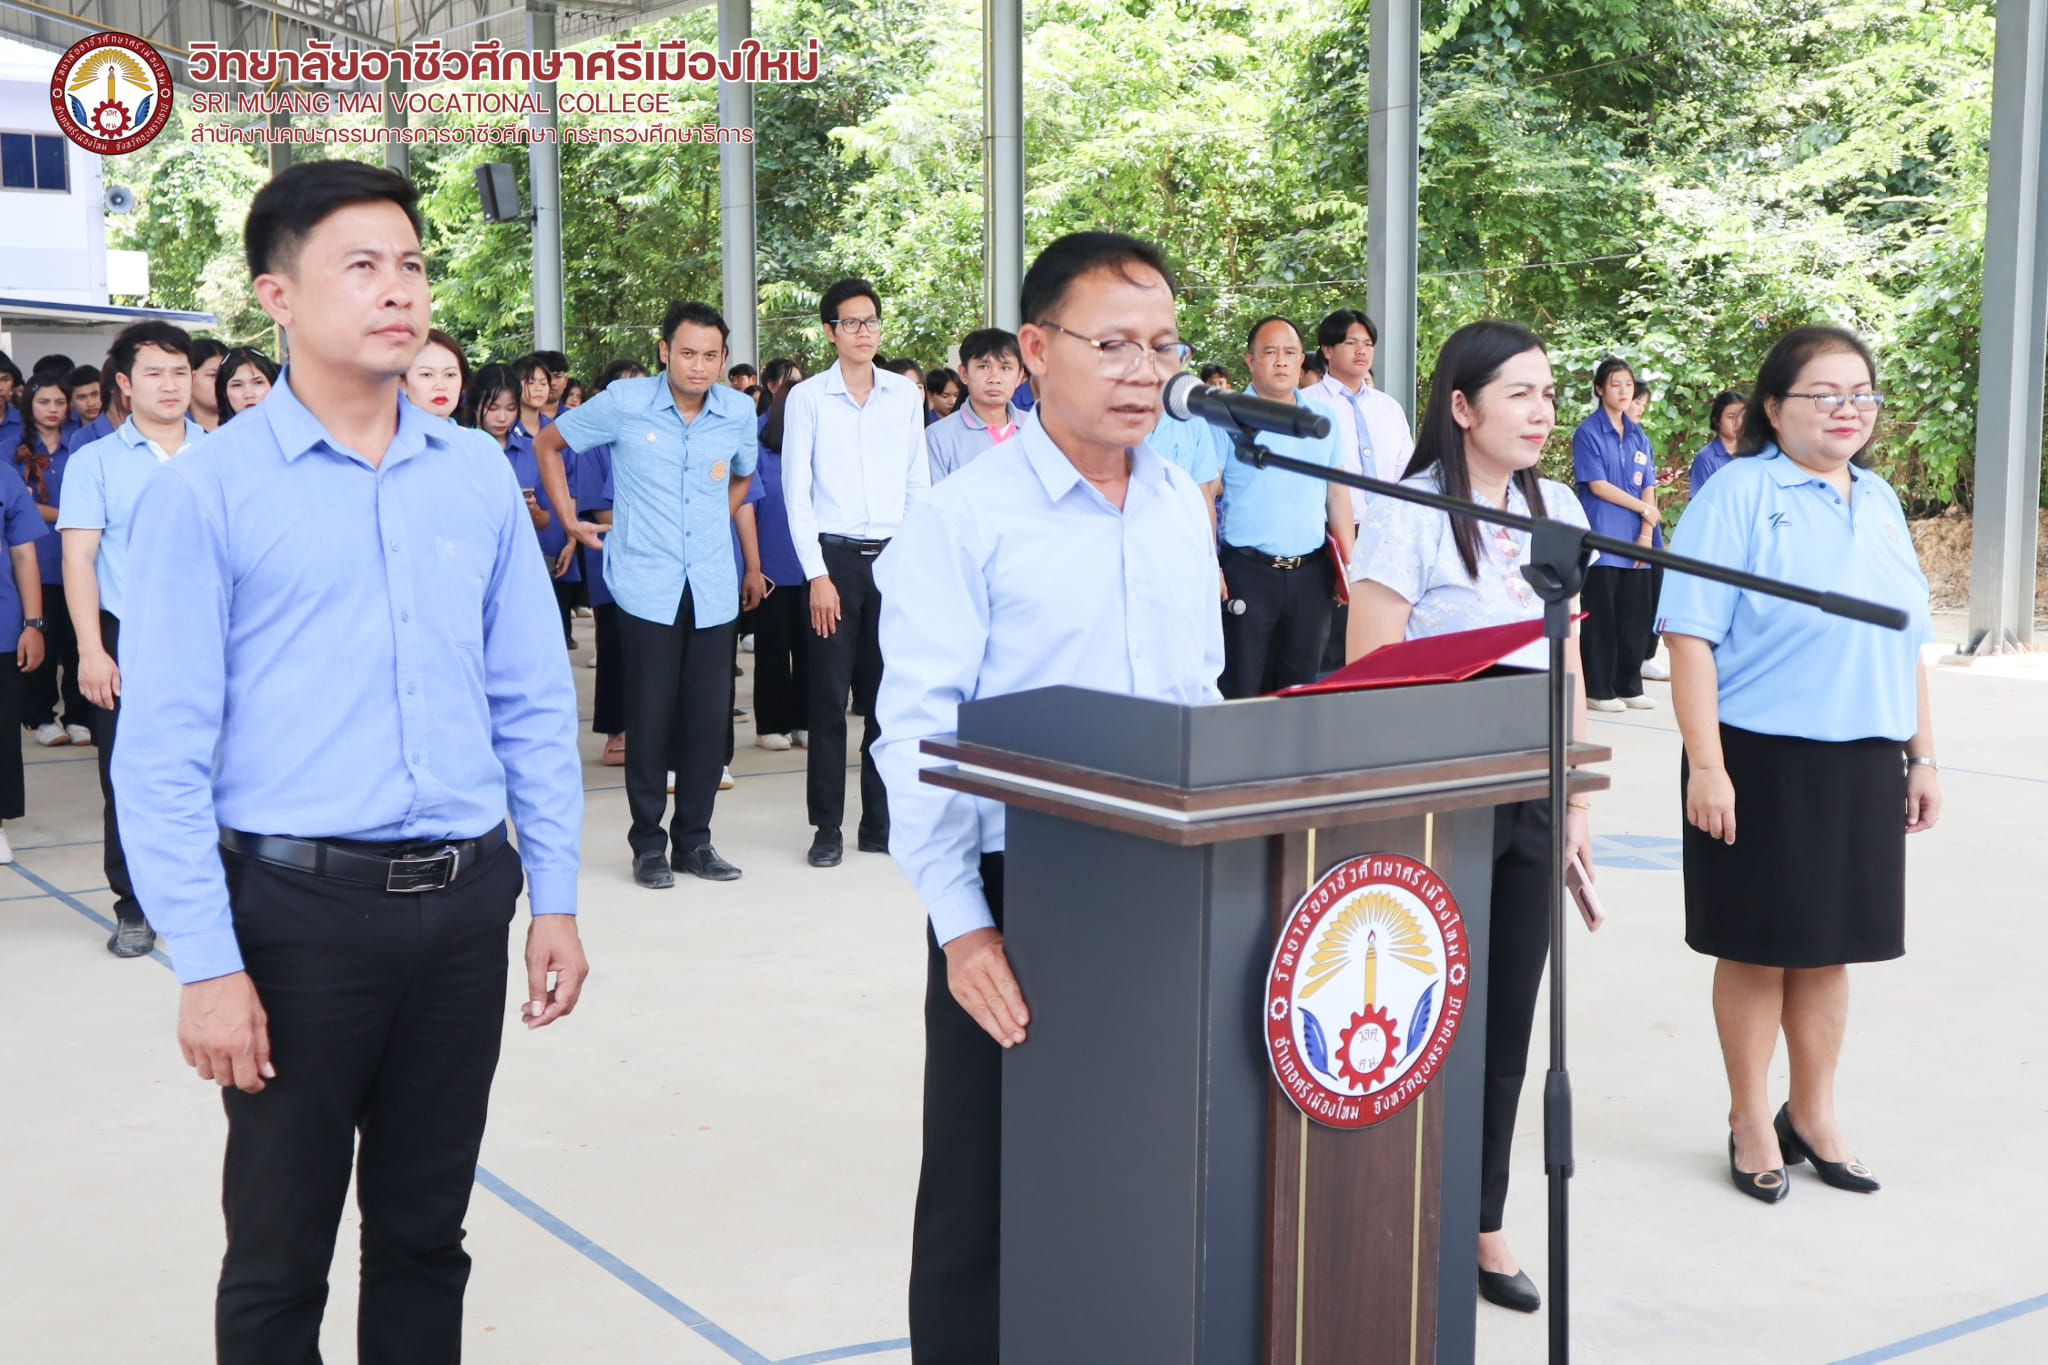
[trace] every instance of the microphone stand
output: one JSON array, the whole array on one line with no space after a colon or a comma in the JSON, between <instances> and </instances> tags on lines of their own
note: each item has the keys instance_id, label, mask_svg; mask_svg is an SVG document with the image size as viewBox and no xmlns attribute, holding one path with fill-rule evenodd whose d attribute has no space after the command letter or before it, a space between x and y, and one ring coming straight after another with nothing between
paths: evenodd
<instances>
[{"instance_id":1,"label":"microphone stand","mask_svg":"<svg viewBox=\"0 0 2048 1365\"><path fill-rule=\"evenodd\" d=\"M1548 644L1548 772L1551 815L1550 870L1548 891L1550 1054L1544 1089L1545 1165L1548 1178L1549 1363L1564 1365L1569 1361L1569 1180L1573 1173L1573 1113L1566 1049L1565 975L1566 957L1565 869L1568 784L1569 689L1565 664L1571 601L1582 587L1589 551L1597 550L1814 607L1826 613L1902 631L1910 620L1903 610L1841 594L1811 589L1580 529L1570 523L1512 513L1481 504L1280 455L1257 444L1256 435L1234 421L1205 418L1233 438L1236 456L1255 467L1280 469L1531 534L1530 562L1520 571L1544 603L1545 638Z\"/></svg>"}]
</instances>

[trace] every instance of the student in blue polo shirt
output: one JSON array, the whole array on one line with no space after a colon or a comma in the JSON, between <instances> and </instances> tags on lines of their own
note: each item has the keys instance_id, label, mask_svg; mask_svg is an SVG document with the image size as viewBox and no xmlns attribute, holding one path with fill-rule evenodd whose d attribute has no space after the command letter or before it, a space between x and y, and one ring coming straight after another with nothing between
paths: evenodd
<instances>
[{"instance_id":1,"label":"student in blue polo shirt","mask_svg":"<svg viewBox=\"0 0 2048 1365\"><path fill-rule=\"evenodd\" d=\"M1651 546L1662 518L1655 502L1655 463L1648 437L1627 412L1635 390L1635 375L1626 361L1610 356L1595 368L1594 389L1600 405L1576 428L1572 440L1576 489L1592 532ZM1655 703L1642 694L1641 664L1646 656L1653 619L1652 578L1647 563L1602 553L1599 562L1587 571L1582 599L1587 614L1581 644L1589 708L1598 711L1653 708Z\"/></svg>"},{"instance_id":2,"label":"student in blue polo shirt","mask_svg":"<svg viewBox=\"0 0 2048 1365\"><path fill-rule=\"evenodd\" d=\"M1324 545L1333 533L1348 563L1353 527L1349 490L1284 470L1256 467L1231 455L1223 460L1220 559L1226 593L1223 622L1226 663L1220 686L1226 699L1246 698L1316 679L1327 642L1337 580ZM1332 420L1332 433L1316 439L1260 433L1258 443L1278 454L1339 468L1343 460L1332 417L1324 401L1296 389L1304 351L1298 329L1285 318L1271 316L1259 319L1248 332L1246 357L1254 393L1271 401L1295 403Z\"/></svg>"},{"instance_id":3,"label":"student in blue polo shirt","mask_svg":"<svg viewBox=\"0 0 2048 1365\"><path fill-rule=\"evenodd\" d=\"M663 369L656 377L618 380L541 431L536 447L544 483L556 506L571 508L563 450L610 444L614 497L609 537L579 518L568 521L567 533L586 547L606 546L604 573L618 607L620 634L630 666L625 686L627 793L634 881L645 888L671 888L676 867L707 881L731 881L742 874L712 847L710 830L731 709L732 665L739 597L729 529L732 493L741 493L759 458L753 400L722 382L729 330L721 314L704 303L676 301L666 309L658 349ZM662 827L671 755L675 774L674 813L667 834Z\"/></svg>"},{"instance_id":4,"label":"student in blue polo shirt","mask_svg":"<svg viewBox=\"0 0 2048 1365\"><path fill-rule=\"evenodd\" d=\"M191 378L189 335L171 324L154 320L131 324L115 337L106 368L130 415L110 434L75 449L67 465L58 518L67 604L78 641L80 688L94 708L94 733L104 805L103 838L105 871L116 900L117 927L107 946L119 958L148 954L155 938L129 874L117 812L112 765L122 697L119 638L128 613L126 564L137 499L152 475L206 433L188 415Z\"/></svg>"},{"instance_id":5,"label":"student in blue polo shirt","mask_svg":"<svg viewBox=\"0 0 2048 1365\"><path fill-rule=\"evenodd\" d=\"M961 381L965 386L966 399L927 426L926 441L933 485L1016 433L1023 413L1010 401L1023 375L1016 335L1002 329L990 328L971 332L961 341Z\"/></svg>"},{"instance_id":6,"label":"student in blue polo shirt","mask_svg":"<svg viewBox=\"0 0 2048 1365\"><path fill-rule=\"evenodd\" d=\"M508 442L530 452L541 430L553 422L555 405L551 353L535 351L513 361L511 368L518 385L518 417L509 433ZM564 561L560 557L568 542L562 518L555 518L539 532L543 550L557 567L554 588L566 646L574 649L573 610L582 576L576 555ZM564 451L572 482L574 449ZM552 511L554 506L543 495L541 503Z\"/></svg>"},{"instance_id":7,"label":"student in blue polo shirt","mask_svg":"<svg viewBox=\"0 0 2048 1365\"><path fill-rule=\"evenodd\" d=\"M1746 411L1740 454L1696 494L1676 534L1676 551L1724 566L1895 606L1909 613L1909 628L1896 632L1673 571L1658 609L1672 661L1674 705L1682 738L1686 945L1716 960L1712 999L1730 1092L1729 1175L1740 1192L1769 1203L1787 1196L1786 1167L1810 1161L1824 1183L1867 1194L1879 1184L1856 1159L1834 1111L1835 1077L1848 1012L1848 964L1895 959L1904 953L1906 836L1934 826L1942 808L1923 645L1932 639L1927 585L1896 493L1862 462L1874 442L1880 404L1873 359L1860 338L1835 327L1800 327L1780 339L1764 360ZM1768 1086L1777 1037L1782 1030L1790 1059L1790 1099L1772 1115Z\"/></svg>"},{"instance_id":8,"label":"student in blue polo shirt","mask_svg":"<svg viewBox=\"0 0 2048 1365\"><path fill-rule=\"evenodd\" d=\"M518 416L518 383L510 366L492 363L479 370L471 385L470 412L475 428L498 448L510 464L527 507L537 546L554 520L551 506L540 483L539 470L532 447L518 438L516 431Z\"/></svg>"},{"instance_id":9,"label":"student in blue polo shirt","mask_svg":"<svg viewBox=\"0 0 2048 1365\"><path fill-rule=\"evenodd\" d=\"M178 1044L201 1078L220 1086L228 1124L221 1204L228 1233L213 1321L221 1365L317 1360L336 1230L354 1177L361 1227L358 1359L450 1362L460 1357L468 1267L463 1228L505 1029L508 935L522 888L530 901L521 1018L528 1030L549 1025L573 1008L587 972L574 921L582 800L573 685L549 614L549 587L512 474L470 438L400 399L398 382L425 339L430 300L413 185L385 168L339 158L298 163L270 179L252 199L244 239L257 299L286 335L291 363L265 401L151 477L134 515L132 600L139 606L122 642L131 671L116 783L136 876L179 978Z\"/></svg>"}]
</instances>

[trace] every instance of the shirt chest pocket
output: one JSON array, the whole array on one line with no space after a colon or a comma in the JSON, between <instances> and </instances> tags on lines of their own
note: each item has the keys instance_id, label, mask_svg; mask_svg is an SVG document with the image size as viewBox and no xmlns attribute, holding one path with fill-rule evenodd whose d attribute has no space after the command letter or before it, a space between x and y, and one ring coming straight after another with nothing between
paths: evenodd
<instances>
[{"instance_id":1,"label":"shirt chest pocket","mask_svg":"<svg viewBox=\"0 0 2048 1365\"><path fill-rule=\"evenodd\" d=\"M482 652L486 601L495 559L493 548L485 543L452 536L435 536L433 564L420 587L418 609L429 625L457 647Z\"/></svg>"}]
</instances>

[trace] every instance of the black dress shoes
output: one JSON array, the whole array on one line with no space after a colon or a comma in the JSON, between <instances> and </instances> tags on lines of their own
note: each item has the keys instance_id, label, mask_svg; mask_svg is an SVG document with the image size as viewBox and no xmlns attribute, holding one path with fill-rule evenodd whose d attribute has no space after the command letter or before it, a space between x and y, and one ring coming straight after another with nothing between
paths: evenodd
<instances>
[{"instance_id":1,"label":"black dress shoes","mask_svg":"<svg viewBox=\"0 0 2048 1365\"><path fill-rule=\"evenodd\" d=\"M633 865L633 878L639 886L651 889L663 889L673 887L674 877L667 859L660 853L636 855Z\"/></svg>"},{"instance_id":2,"label":"black dress shoes","mask_svg":"<svg viewBox=\"0 0 2048 1365\"><path fill-rule=\"evenodd\" d=\"M1823 1161L1797 1133L1789 1116L1789 1104L1781 1106L1773 1122L1788 1166L1809 1161L1824 1183L1836 1188L1861 1193L1875 1193L1882 1187L1865 1166L1855 1160L1839 1163Z\"/></svg>"},{"instance_id":3,"label":"black dress shoes","mask_svg":"<svg viewBox=\"0 0 2048 1365\"><path fill-rule=\"evenodd\" d=\"M840 827L818 827L812 844L807 854L807 860L811 866L823 868L839 865L843 857L843 841Z\"/></svg>"},{"instance_id":4,"label":"black dress shoes","mask_svg":"<svg viewBox=\"0 0 2048 1365\"><path fill-rule=\"evenodd\" d=\"M1741 1171L1736 1164L1735 1141L1732 1132L1729 1137L1729 1165L1732 1182L1738 1190L1760 1201L1774 1203L1782 1201L1786 1197L1789 1188L1784 1168L1755 1172Z\"/></svg>"},{"instance_id":5,"label":"black dress shoes","mask_svg":"<svg viewBox=\"0 0 2048 1365\"><path fill-rule=\"evenodd\" d=\"M706 844L683 854L675 861L674 868L705 880L717 882L727 882L739 879L742 874L740 869L723 859L710 844Z\"/></svg>"},{"instance_id":6,"label":"black dress shoes","mask_svg":"<svg viewBox=\"0 0 2048 1365\"><path fill-rule=\"evenodd\" d=\"M1479 1269L1478 1274L1478 1288L1480 1296L1493 1304L1523 1313L1534 1313L1541 1307L1541 1296L1533 1283L1523 1271L1510 1275Z\"/></svg>"},{"instance_id":7,"label":"black dress shoes","mask_svg":"<svg viewBox=\"0 0 2048 1365\"><path fill-rule=\"evenodd\" d=\"M118 920L115 933L107 940L107 950L118 958L132 958L146 955L152 950L156 937L153 930L143 918Z\"/></svg>"},{"instance_id":8,"label":"black dress shoes","mask_svg":"<svg viewBox=\"0 0 2048 1365\"><path fill-rule=\"evenodd\" d=\"M889 834L886 828L876 834L862 827L857 832L857 847L861 852L886 854L889 850L888 845Z\"/></svg>"}]
</instances>

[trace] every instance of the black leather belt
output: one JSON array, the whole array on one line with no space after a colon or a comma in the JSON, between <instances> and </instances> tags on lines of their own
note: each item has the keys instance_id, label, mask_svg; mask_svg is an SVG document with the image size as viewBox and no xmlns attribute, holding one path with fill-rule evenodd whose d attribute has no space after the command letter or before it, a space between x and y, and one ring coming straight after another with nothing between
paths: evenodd
<instances>
[{"instance_id":1,"label":"black leather belt","mask_svg":"<svg viewBox=\"0 0 2048 1365\"><path fill-rule=\"evenodd\" d=\"M478 838L440 843L331 841L253 834L222 827L218 840L221 849L274 865L374 887L393 893L414 893L446 889L464 872L507 841L507 826L502 822Z\"/></svg>"},{"instance_id":2,"label":"black leather belt","mask_svg":"<svg viewBox=\"0 0 2048 1365\"><path fill-rule=\"evenodd\" d=\"M1227 553L1252 558L1271 568L1278 570L1292 570L1297 569L1313 561L1315 557L1314 553L1290 556L1276 556L1254 549L1227 545L1223 546Z\"/></svg>"},{"instance_id":3,"label":"black leather belt","mask_svg":"<svg viewBox=\"0 0 2048 1365\"><path fill-rule=\"evenodd\" d=\"M889 543L889 539L863 539L831 534L820 534L818 538L821 545L851 550L863 557L871 558L879 555Z\"/></svg>"}]
</instances>

